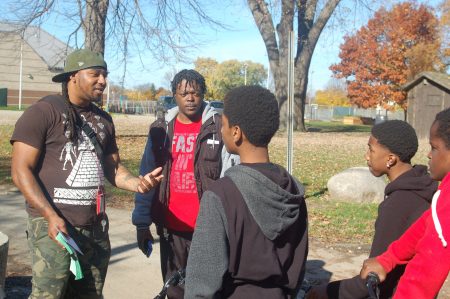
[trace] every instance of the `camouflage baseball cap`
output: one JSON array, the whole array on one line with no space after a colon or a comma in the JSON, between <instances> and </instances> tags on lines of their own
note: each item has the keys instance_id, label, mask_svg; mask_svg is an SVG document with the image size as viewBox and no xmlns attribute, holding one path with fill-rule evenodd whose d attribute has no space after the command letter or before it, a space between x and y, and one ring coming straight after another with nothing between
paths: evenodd
<instances>
[{"instance_id":1,"label":"camouflage baseball cap","mask_svg":"<svg viewBox=\"0 0 450 299\"><path fill-rule=\"evenodd\" d=\"M64 68L64 72L53 77L52 80L54 82L63 82L67 81L71 74L80 70L97 67L103 68L107 71L107 65L103 58L102 54L86 49L79 49L69 54L66 59Z\"/></svg>"}]
</instances>

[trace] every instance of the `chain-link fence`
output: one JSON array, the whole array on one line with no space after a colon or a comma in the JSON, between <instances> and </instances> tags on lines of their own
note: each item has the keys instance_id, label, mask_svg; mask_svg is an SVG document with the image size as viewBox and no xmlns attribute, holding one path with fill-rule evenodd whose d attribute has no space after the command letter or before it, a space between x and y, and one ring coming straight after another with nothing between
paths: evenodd
<instances>
[{"instance_id":1,"label":"chain-link fence","mask_svg":"<svg viewBox=\"0 0 450 299\"><path fill-rule=\"evenodd\" d=\"M405 115L403 110L391 111L387 111L383 109L379 110L374 108L365 109L353 107L342 107L324 106L320 106L315 104L305 105L305 119L310 120L317 120L326 121L339 120L346 116L353 116L370 118L374 119L381 115L386 117L391 120L394 119L403 120L405 119Z\"/></svg>"},{"instance_id":2,"label":"chain-link fence","mask_svg":"<svg viewBox=\"0 0 450 299\"><path fill-rule=\"evenodd\" d=\"M358 108L354 107L320 106L316 104L305 105L305 120L317 120L326 121L339 120L346 116L354 116L374 119L381 115L390 119L405 120L404 110L391 111L379 110L374 108L366 109ZM108 104L105 103L105 108L109 112L131 114L156 114L156 109L157 101L142 101L120 100L110 100Z\"/></svg>"},{"instance_id":3,"label":"chain-link fence","mask_svg":"<svg viewBox=\"0 0 450 299\"><path fill-rule=\"evenodd\" d=\"M105 109L109 112L115 113L134 114L155 114L156 107L157 101L141 101L119 100L111 100L107 103L105 103Z\"/></svg>"}]
</instances>

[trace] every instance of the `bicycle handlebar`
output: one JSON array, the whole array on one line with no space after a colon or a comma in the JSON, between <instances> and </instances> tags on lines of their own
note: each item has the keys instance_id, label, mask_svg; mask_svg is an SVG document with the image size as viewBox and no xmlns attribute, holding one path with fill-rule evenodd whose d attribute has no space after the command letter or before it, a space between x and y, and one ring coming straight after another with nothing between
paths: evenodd
<instances>
[{"instance_id":1,"label":"bicycle handlebar","mask_svg":"<svg viewBox=\"0 0 450 299\"><path fill-rule=\"evenodd\" d=\"M182 285L184 284L185 274L185 269L180 269L180 270L174 273L165 283L161 291L154 299L158 299L165 298L167 291L170 286L175 286Z\"/></svg>"},{"instance_id":2,"label":"bicycle handlebar","mask_svg":"<svg viewBox=\"0 0 450 299\"><path fill-rule=\"evenodd\" d=\"M380 280L378 276L375 272L370 272L367 277L366 280L366 284L369 294L369 299L378 299L379 297L379 292L378 285L380 284Z\"/></svg>"}]
</instances>

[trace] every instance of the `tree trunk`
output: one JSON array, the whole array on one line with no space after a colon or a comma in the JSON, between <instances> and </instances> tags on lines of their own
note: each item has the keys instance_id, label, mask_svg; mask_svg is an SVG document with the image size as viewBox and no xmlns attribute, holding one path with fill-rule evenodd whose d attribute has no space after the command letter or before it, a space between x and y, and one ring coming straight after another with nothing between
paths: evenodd
<instances>
[{"instance_id":1,"label":"tree trunk","mask_svg":"<svg viewBox=\"0 0 450 299\"><path fill-rule=\"evenodd\" d=\"M108 8L109 4L109 0L86 0L86 14L83 21L83 28L85 35L85 48L89 49L93 51L102 53L104 56L105 46L105 25Z\"/></svg>"},{"instance_id":2,"label":"tree trunk","mask_svg":"<svg viewBox=\"0 0 450 299\"><path fill-rule=\"evenodd\" d=\"M293 21L295 10L295 1L287 0L282 0L282 17L275 30L272 17L265 1L259 0L247 0L248 4L265 44L267 53L275 84L275 95L278 101L280 109L280 129L286 128L286 115L287 85L288 50L289 36L289 32L293 30ZM275 33L278 34L279 40L277 41Z\"/></svg>"},{"instance_id":3,"label":"tree trunk","mask_svg":"<svg viewBox=\"0 0 450 299\"><path fill-rule=\"evenodd\" d=\"M277 26L277 31L279 39L279 59L278 76L277 76L279 83L275 82L276 94L279 103L280 111L280 127L283 129L287 127L287 112L288 80L289 52L289 34L293 29L293 23L295 10L294 1L284 0L282 3L282 17L279 24Z\"/></svg>"},{"instance_id":4,"label":"tree trunk","mask_svg":"<svg viewBox=\"0 0 450 299\"><path fill-rule=\"evenodd\" d=\"M302 131L306 131L304 120L304 115L308 82L309 69L313 53L321 33L340 1L341 0L328 0L316 19L317 5L317 0L299 0L297 4L298 13L297 52L295 59L295 72L294 77L295 81L294 86L294 94L296 106L297 116L294 121L294 129Z\"/></svg>"},{"instance_id":5,"label":"tree trunk","mask_svg":"<svg viewBox=\"0 0 450 299\"><path fill-rule=\"evenodd\" d=\"M301 65L296 64L294 72L294 100L296 117L294 117L294 130L305 132L306 128L304 120L304 116L306 101L306 96L308 81L308 76L309 64L305 64Z\"/></svg>"},{"instance_id":6,"label":"tree trunk","mask_svg":"<svg viewBox=\"0 0 450 299\"><path fill-rule=\"evenodd\" d=\"M266 47L271 69L273 73L275 84L275 94L279 103L280 109L280 127L284 129L286 125L287 81L288 54L289 32L293 30L294 17L296 9L298 13L297 52L295 57L294 74L294 100L296 117L294 119L294 129L298 130L305 131L304 118L308 80L308 73L314 49L316 45L321 32L334 11L340 0L327 0L317 18L317 0L282 0L282 9L280 22L277 26L278 44L275 34L272 17L265 1L261 0L247 0L257 26L260 32Z\"/></svg>"}]
</instances>

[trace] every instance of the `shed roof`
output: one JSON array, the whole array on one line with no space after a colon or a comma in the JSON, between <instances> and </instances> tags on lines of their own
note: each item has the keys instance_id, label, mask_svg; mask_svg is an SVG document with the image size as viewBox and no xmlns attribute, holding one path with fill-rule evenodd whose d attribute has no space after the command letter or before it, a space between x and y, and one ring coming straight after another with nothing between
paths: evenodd
<instances>
[{"instance_id":1,"label":"shed roof","mask_svg":"<svg viewBox=\"0 0 450 299\"><path fill-rule=\"evenodd\" d=\"M34 26L29 26L24 29L22 25L10 23L0 23L0 32L16 33L19 35L23 34L24 41L36 52L47 65L49 70L54 71L62 71L64 67L64 62L67 52L71 52L72 49L67 45L41 28Z\"/></svg>"},{"instance_id":2,"label":"shed roof","mask_svg":"<svg viewBox=\"0 0 450 299\"><path fill-rule=\"evenodd\" d=\"M410 90L412 88L419 83L424 79L426 79L435 83L443 88L448 92L450 92L450 77L449 75L445 73L431 72L423 72L418 75L411 81L402 86L402 89L406 91Z\"/></svg>"}]
</instances>

